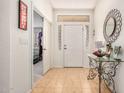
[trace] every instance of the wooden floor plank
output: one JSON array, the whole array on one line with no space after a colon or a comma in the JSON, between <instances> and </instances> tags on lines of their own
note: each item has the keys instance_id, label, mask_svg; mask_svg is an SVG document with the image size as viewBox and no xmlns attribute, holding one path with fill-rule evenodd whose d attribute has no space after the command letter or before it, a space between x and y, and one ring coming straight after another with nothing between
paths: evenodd
<instances>
[{"instance_id":1,"label":"wooden floor plank","mask_svg":"<svg viewBox=\"0 0 124 93\"><path fill-rule=\"evenodd\" d=\"M98 83L98 78L97 78L93 80L87 80L87 76L88 76L89 69L81 68L64 68L62 69L51 69L41 80L37 81L36 86L32 89L32 93L98 93L98 87L99 81ZM102 93L110 93L110 92L106 87L103 81L102 84Z\"/></svg>"}]
</instances>

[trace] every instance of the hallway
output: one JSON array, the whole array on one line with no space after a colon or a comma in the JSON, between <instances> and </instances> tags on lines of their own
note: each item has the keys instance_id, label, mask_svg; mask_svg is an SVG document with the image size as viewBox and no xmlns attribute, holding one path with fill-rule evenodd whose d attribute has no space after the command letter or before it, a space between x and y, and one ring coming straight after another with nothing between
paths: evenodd
<instances>
[{"instance_id":1,"label":"hallway","mask_svg":"<svg viewBox=\"0 0 124 93\"><path fill-rule=\"evenodd\" d=\"M124 39L124 0L0 0L0 53L0 93L100 93L101 78L98 79L98 77L93 80L87 80L90 68L94 68L98 70L99 77L101 76L103 81L102 84L102 93L111 93L110 90L114 93L124 93L124 42L122 42ZM33 64L42 59L42 61L35 65ZM104 84L104 80L105 81L109 88ZM96 58L92 57L93 54ZM92 71L90 74L93 75Z\"/></svg>"},{"instance_id":2,"label":"hallway","mask_svg":"<svg viewBox=\"0 0 124 93\"><path fill-rule=\"evenodd\" d=\"M89 80L88 82L87 78L88 72L90 70L83 68L63 68L59 69L53 69L49 70L47 74L46 73L42 80L39 80L36 84L36 85L33 89L32 93L98 93L98 78L97 78L94 80ZM110 93L109 91L103 83L102 86L102 93Z\"/></svg>"}]
</instances>

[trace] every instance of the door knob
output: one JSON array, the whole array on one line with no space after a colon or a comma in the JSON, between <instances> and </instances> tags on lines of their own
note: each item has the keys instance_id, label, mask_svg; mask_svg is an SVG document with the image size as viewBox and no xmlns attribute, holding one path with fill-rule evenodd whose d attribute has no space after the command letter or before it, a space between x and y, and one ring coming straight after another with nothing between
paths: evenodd
<instances>
[{"instance_id":1,"label":"door knob","mask_svg":"<svg viewBox=\"0 0 124 93\"><path fill-rule=\"evenodd\" d=\"M47 50L45 47L43 50Z\"/></svg>"}]
</instances>

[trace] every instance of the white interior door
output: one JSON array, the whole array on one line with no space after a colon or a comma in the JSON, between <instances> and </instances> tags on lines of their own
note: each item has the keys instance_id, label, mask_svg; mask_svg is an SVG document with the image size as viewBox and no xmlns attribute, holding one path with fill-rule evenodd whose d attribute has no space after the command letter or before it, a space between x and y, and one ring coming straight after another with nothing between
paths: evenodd
<instances>
[{"instance_id":1,"label":"white interior door","mask_svg":"<svg viewBox=\"0 0 124 93\"><path fill-rule=\"evenodd\" d=\"M65 67L83 67L83 33L82 29L83 31L82 27L84 26L80 25L64 25L64 63Z\"/></svg>"},{"instance_id":2,"label":"white interior door","mask_svg":"<svg viewBox=\"0 0 124 93\"><path fill-rule=\"evenodd\" d=\"M49 22L45 19L44 21L44 25L43 28L44 26L43 35L43 74L45 74L50 68L50 31L51 33L50 29L51 31L51 26Z\"/></svg>"}]
</instances>

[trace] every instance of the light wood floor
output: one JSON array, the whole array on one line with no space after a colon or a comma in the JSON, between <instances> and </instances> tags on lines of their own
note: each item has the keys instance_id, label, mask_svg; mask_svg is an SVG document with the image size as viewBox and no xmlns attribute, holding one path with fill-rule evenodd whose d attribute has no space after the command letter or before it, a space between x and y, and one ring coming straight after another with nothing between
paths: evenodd
<instances>
[{"instance_id":1,"label":"light wood floor","mask_svg":"<svg viewBox=\"0 0 124 93\"><path fill-rule=\"evenodd\" d=\"M52 69L49 71L48 72L42 79L37 82L35 87L33 88L32 93L98 93L98 78L97 78L94 80L87 80L87 77L89 69L79 68L64 68L62 69ZM110 93L109 91L104 84L103 82L102 87L102 93Z\"/></svg>"}]
</instances>

